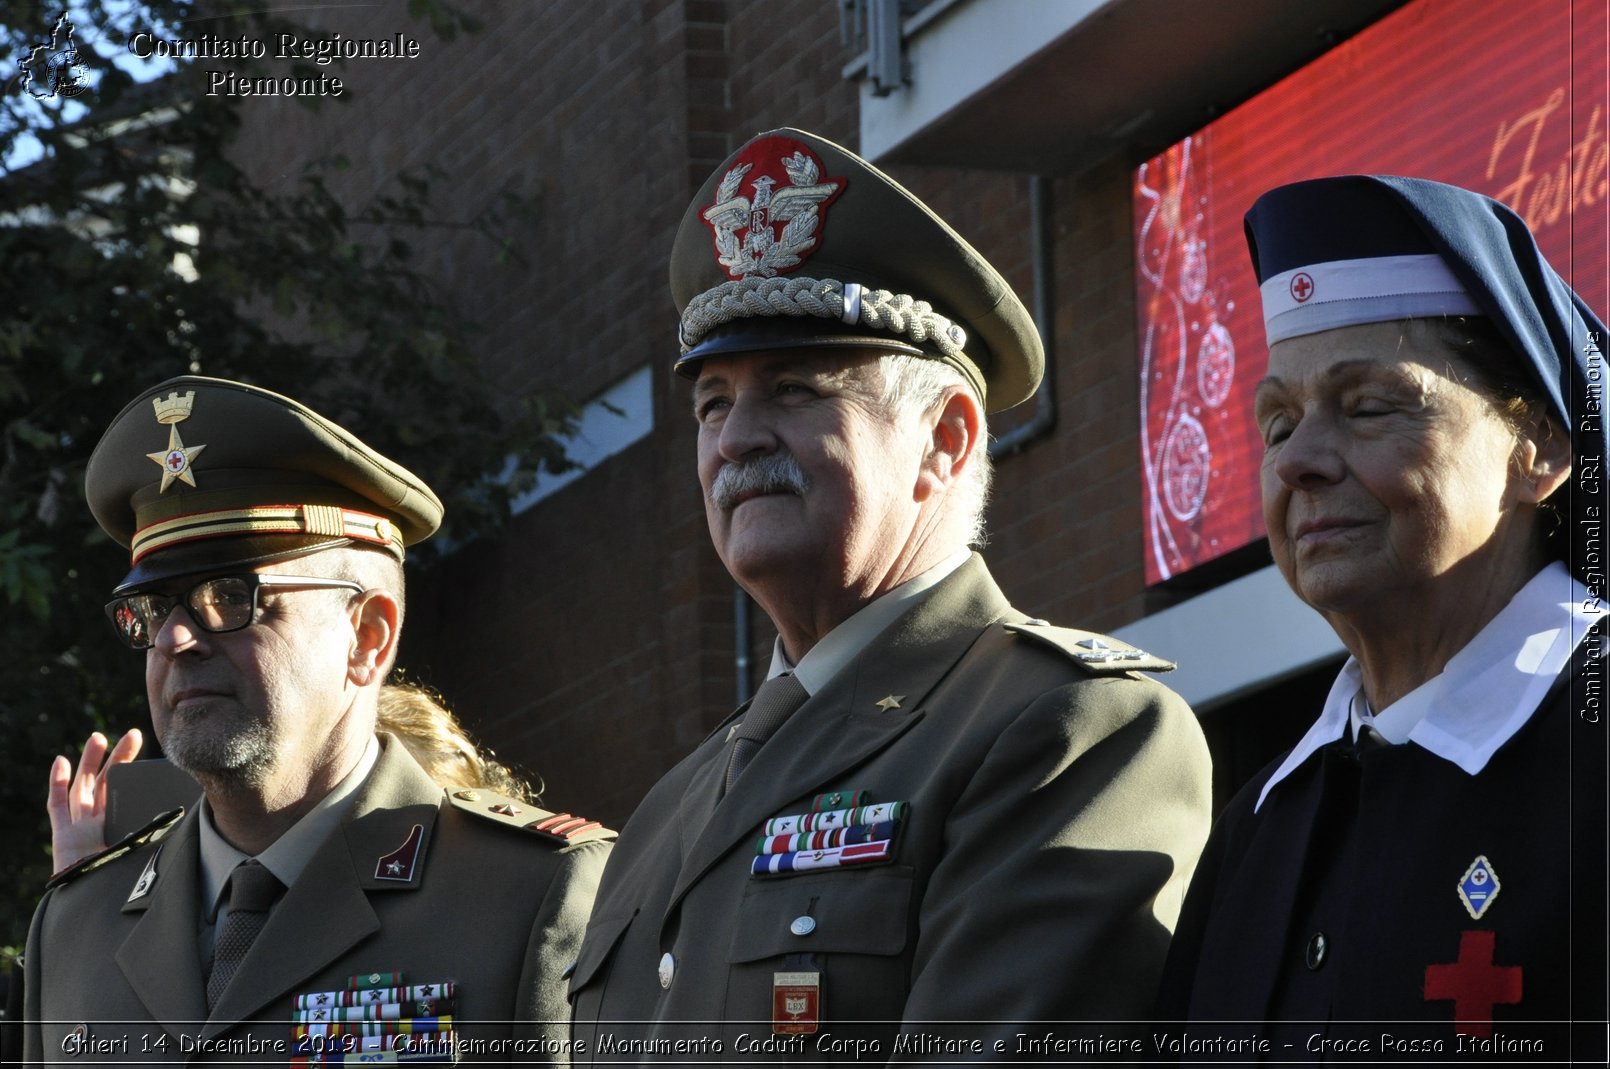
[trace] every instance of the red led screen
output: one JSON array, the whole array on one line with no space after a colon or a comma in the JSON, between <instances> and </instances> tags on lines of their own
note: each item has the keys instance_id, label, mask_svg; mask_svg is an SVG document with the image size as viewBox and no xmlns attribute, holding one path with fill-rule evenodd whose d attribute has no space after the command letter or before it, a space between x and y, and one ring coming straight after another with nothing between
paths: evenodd
<instances>
[{"instance_id":1,"label":"red led screen","mask_svg":"<svg viewBox=\"0 0 1610 1069\"><path fill-rule=\"evenodd\" d=\"M1601 316L1610 310L1607 288L1607 194L1610 21L1605 0L1416 0L1137 169L1133 183L1141 376L1143 502L1148 583L1166 579L1263 537L1258 480L1262 447L1251 416L1252 394L1268 363L1258 293L1241 233L1243 214L1261 192L1288 181L1342 173L1398 173L1447 181L1503 199L1525 217L1552 263Z\"/></svg>"}]
</instances>

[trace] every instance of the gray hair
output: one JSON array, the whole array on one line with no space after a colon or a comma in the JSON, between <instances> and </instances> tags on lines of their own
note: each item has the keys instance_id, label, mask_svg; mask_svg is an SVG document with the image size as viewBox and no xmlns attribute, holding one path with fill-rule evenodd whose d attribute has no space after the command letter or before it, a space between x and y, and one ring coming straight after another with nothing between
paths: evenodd
<instances>
[{"instance_id":1,"label":"gray hair","mask_svg":"<svg viewBox=\"0 0 1610 1069\"><path fill-rule=\"evenodd\" d=\"M899 354L885 354L879 360L882 376L881 404L903 417L925 414L938 404L947 391L957 387L966 392L978 405L981 415L986 410L974 386L956 369L940 359ZM959 479L950 492L954 499L952 507L964 520L967 545L980 547L987 543L986 510L994 472L988 450L988 431L987 426Z\"/></svg>"}]
</instances>

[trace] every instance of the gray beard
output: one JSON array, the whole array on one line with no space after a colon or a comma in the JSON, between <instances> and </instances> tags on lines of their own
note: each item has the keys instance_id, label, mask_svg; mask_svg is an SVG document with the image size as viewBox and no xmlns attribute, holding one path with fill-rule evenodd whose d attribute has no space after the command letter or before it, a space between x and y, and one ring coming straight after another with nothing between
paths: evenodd
<instances>
[{"instance_id":1,"label":"gray beard","mask_svg":"<svg viewBox=\"0 0 1610 1069\"><path fill-rule=\"evenodd\" d=\"M277 734L269 724L257 720L228 726L211 723L206 715L179 718L175 716L162 740L163 751L172 764L207 786L225 790L257 788L266 783L275 762Z\"/></svg>"}]
</instances>

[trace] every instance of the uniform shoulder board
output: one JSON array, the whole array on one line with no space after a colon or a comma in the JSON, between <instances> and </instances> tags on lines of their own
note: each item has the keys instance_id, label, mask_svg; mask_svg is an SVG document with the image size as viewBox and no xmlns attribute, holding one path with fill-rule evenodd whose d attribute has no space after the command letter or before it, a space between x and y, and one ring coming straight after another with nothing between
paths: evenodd
<instances>
[{"instance_id":1,"label":"uniform shoulder board","mask_svg":"<svg viewBox=\"0 0 1610 1069\"><path fill-rule=\"evenodd\" d=\"M1131 671L1166 672L1175 670L1176 665L1112 637L1091 632L1053 626L1042 620L1029 620L1019 623L1008 623L1003 625L1008 632L1022 635L1065 654L1090 673L1098 675L1115 675Z\"/></svg>"},{"instance_id":2,"label":"uniform shoulder board","mask_svg":"<svg viewBox=\"0 0 1610 1069\"><path fill-rule=\"evenodd\" d=\"M160 815L100 852L89 855L53 876L47 883L46 890L69 882L97 869L146 844L160 842L183 817L185 810L181 807Z\"/></svg>"},{"instance_id":3,"label":"uniform shoulder board","mask_svg":"<svg viewBox=\"0 0 1610 1069\"><path fill-rule=\"evenodd\" d=\"M565 813L557 814L485 788L449 789L446 795L453 806L462 811L528 833L555 844L564 846L593 841L609 841L617 838L617 833L595 821Z\"/></svg>"}]
</instances>

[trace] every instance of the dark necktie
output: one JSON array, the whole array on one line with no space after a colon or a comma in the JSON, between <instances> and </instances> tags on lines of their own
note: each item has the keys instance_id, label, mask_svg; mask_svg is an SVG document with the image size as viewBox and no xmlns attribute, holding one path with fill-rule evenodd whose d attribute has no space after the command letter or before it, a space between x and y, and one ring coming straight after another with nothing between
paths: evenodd
<instances>
[{"instance_id":1,"label":"dark necktie","mask_svg":"<svg viewBox=\"0 0 1610 1069\"><path fill-rule=\"evenodd\" d=\"M1363 724L1360 728L1356 742L1357 748L1361 753L1390 746L1390 742L1371 724Z\"/></svg>"},{"instance_id":2,"label":"dark necktie","mask_svg":"<svg viewBox=\"0 0 1610 1069\"><path fill-rule=\"evenodd\" d=\"M775 733L785 720L807 700L809 694L793 673L786 673L767 680L756 694L737 729L729 757L723 792L728 792L760 747Z\"/></svg>"},{"instance_id":3,"label":"dark necktie","mask_svg":"<svg viewBox=\"0 0 1610 1069\"><path fill-rule=\"evenodd\" d=\"M216 1005L252 944L264 926L271 908L284 886L268 869L255 860L248 860L237 866L229 876L228 897L229 911L217 940L212 968L208 978L206 993L209 1012Z\"/></svg>"}]
</instances>

